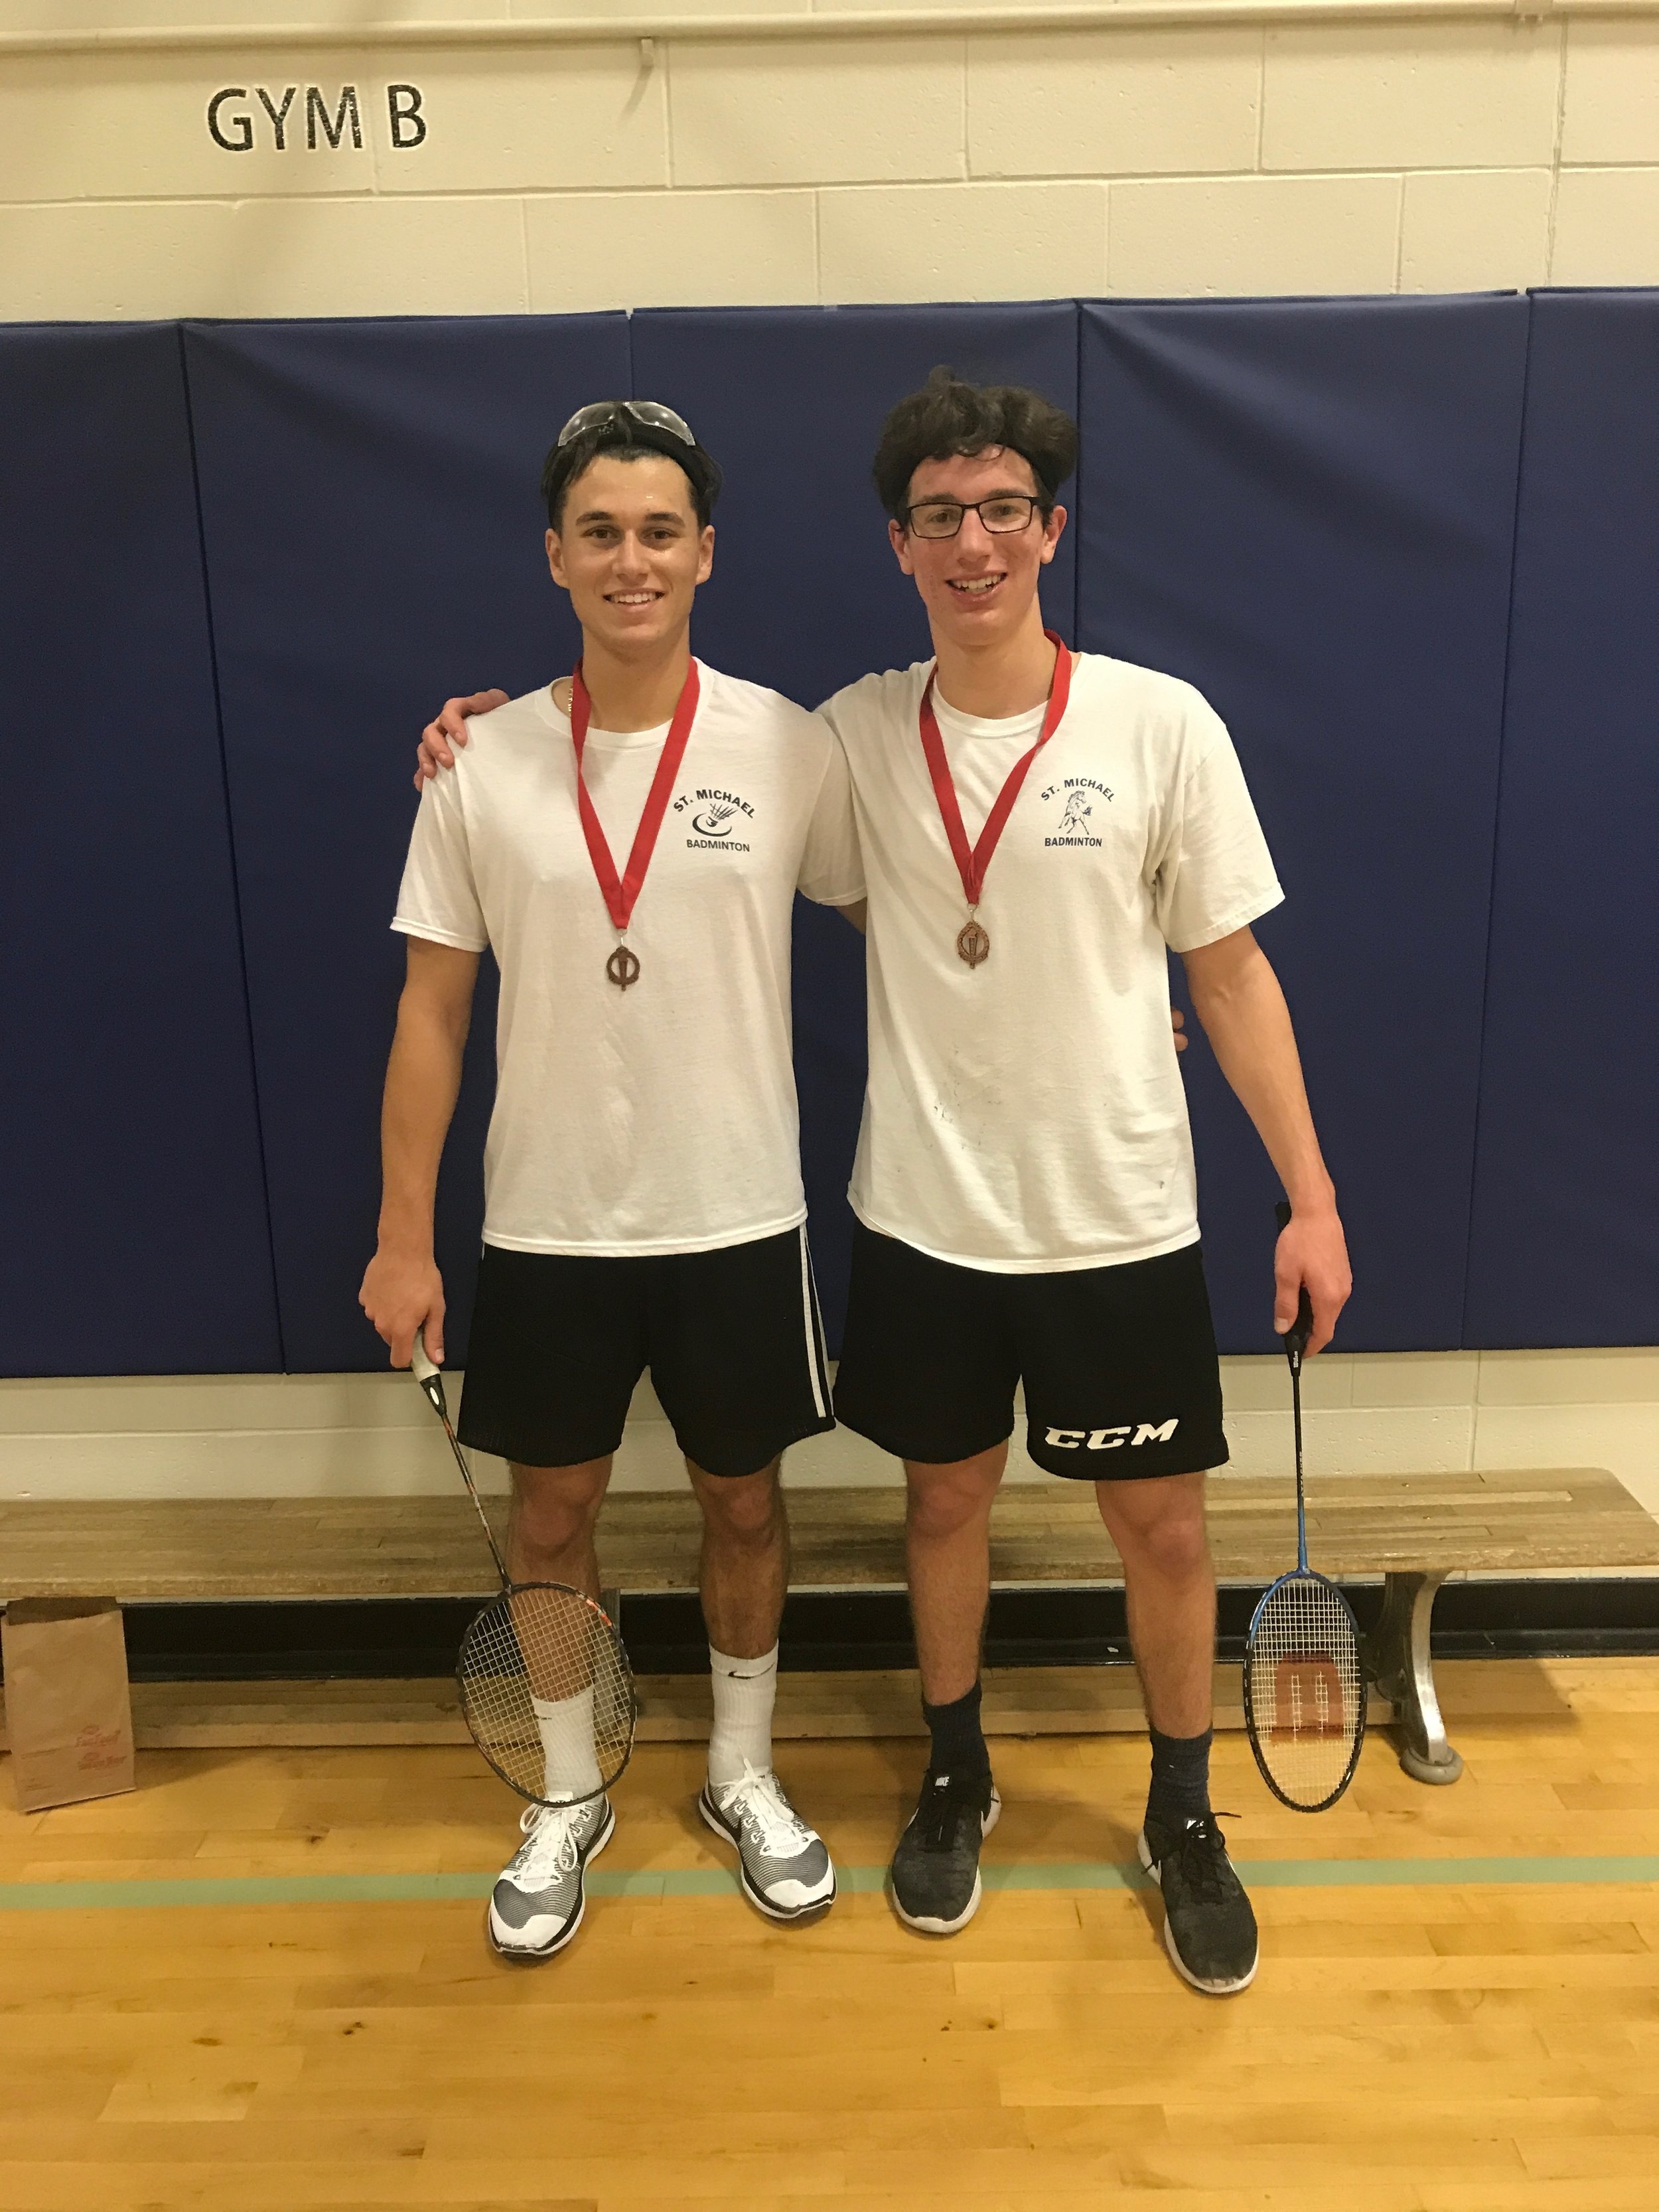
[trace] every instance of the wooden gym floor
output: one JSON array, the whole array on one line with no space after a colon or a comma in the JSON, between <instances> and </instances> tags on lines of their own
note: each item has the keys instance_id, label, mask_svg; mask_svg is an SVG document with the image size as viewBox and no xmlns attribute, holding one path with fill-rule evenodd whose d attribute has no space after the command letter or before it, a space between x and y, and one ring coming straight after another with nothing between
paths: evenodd
<instances>
[{"instance_id":1,"label":"wooden gym floor","mask_svg":"<svg viewBox=\"0 0 1659 2212\"><path fill-rule=\"evenodd\" d=\"M893 1921L878 1881L921 1761L914 1741L790 1741L779 1763L843 1867L843 1896L820 1925L778 1930L747 1909L693 1808L699 1747L647 1743L618 1789L618 1834L595 1871L586 1925L569 1953L538 1969L507 1969L484 1951L481 1901L513 1836L514 1805L465 1747L143 1753L136 1795L27 1817L0 1809L0 2203L9 2212L153 2212L153 2207L302 2212L398 2205L485 2212L653 2212L705 2204L744 2212L1654 2212L1659 2187L1659 1664L1618 1660L1449 1666L1442 1692L1468 1772L1444 1791L1409 1782L1379 1731L1342 1806L1311 1820L1274 1807L1237 1734L1217 1741L1217 1803L1238 1808L1234 1851L1249 1867L1264 1937L1259 1983L1237 2000L1204 2000L1176 1980L1158 1942L1157 1904L1125 1872L1144 1787L1145 1746L1126 1735L1000 1740L994 1747L1007 1811L987 1851L994 1878L974 1925L943 1944L910 1936Z\"/></svg>"}]
</instances>

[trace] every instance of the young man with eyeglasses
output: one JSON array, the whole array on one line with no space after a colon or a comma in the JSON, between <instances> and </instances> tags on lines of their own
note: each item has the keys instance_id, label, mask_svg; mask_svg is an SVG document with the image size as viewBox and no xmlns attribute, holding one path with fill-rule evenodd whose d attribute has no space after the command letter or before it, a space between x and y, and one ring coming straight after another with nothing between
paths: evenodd
<instances>
[{"instance_id":1,"label":"young man with eyeglasses","mask_svg":"<svg viewBox=\"0 0 1659 2212\"><path fill-rule=\"evenodd\" d=\"M821 710L843 743L852 775L868 896L871 1075L851 1196L858 1219L837 1416L906 1462L911 1596L933 1753L918 1807L893 1861L894 1901L909 1925L949 1934L976 1909L980 1842L1000 1809L979 1721L979 1648L988 1596L988 1522L1022 1382L1030 1456L1049 1474L1094 1481L1100 1512L1124 1562L1130 1632L1146 1693L1154 1759L1139 1855L1164 1890L1166 1946L1187 1981L1218 1995L1245 1987L1256 1971L1257 1931L1207 1795L1215 1594L1202 1510L1204 1472L1226 1462L1218 1361L1201 1265L1191 1137L1168 1020L1167 951L1182 956L1197 1015L1282 1178L1294 1212L1277 1249L1276 1326L1288 1328L1305 1282L1316 1315L1310 1351L1328 1341L1351 1282L1342 1231L1313 1127L1284 996L1249 927L1282 897L1226 729L1195 690L1170 677L1067 647L1042 625L1036 586L1066 520L1057 494L1076 464L1075 425L1032 392L970 386L940 371L889 416L874 465L896 556L927 606L936 659L854 684Z\"/></svg>"},{"instance_id":2,"label":"young man with eyeglasses","mask_svg":"<svg viewBox=\"0 0 1659 2212\"><path fill-rule=\"evenodd\" d=\"M805 1230L791 1051L790 956L793 894L843 905L860 890L844 763L829 730L784 698L696 662L688 639L695 591L710 573L719 471L678 415L657 403L599 401L573 416L546 461L547 560L582 625L582 656L574 674L480 716L458 770L423 791L393 925L410 942L383 1112L384 1200L362 1304L402 1366L418 1330L441 1362L444 1291L433 1253L433 1202L483 950L501 966L496 1096L487 1145L484 1241L459 1432L465 1443L509 1460L513 1482L508 1565L516 1580L565 1582L598 1596L594 1528L635 1387L648 1366L704 1514L701 1589L709 1637L714 1714L701 1816L736 1852L744 1894L775 1922L814 1917L834 1900L836 1875L822 1839L793 1810L773 1768L770 1732L788 1545L778 1463L788 1444L834 1425ZM585 1869L615 1825L595 1767L592 1694L538 1703L550 1800L524 1814L525 1841L494 1887L488 1938L503 1957L539 1960L562 1948L580 1924Z\"/></svg>"},{"instance_id":3,"label":"young man with eyeglasses","mask_svg":"<svg viewBox=\"0 0 1659 2212\"><path fill-rule=\"evenodd\" d=\"M1130 1629L1151 1725L1153 1774L1138 1850L1164 1891L1170 1956L1193 1986L1218 1995L1246 1987L1257 1968L1257 1928L1208 1798L1215 1597L1202 1509L1204 1472L1226 1462L1218 1368L1200 1254L1192 1146L1170 1022L1166 951L1181 955L1199 1018L1282 1179L1294 1212L1276 1249L1275 1327L1288 1328L1305 1284L1316 1312L1310 1352L1328 1343L1351 1285L1344 1236L1313 1127L1284 995L1249 926L1282 897L1226 729L1192 686L1102 655L1071 653L1042 624L1036 589L1067 519L1057 495L1076 464L1076 428L1057 407L1019 387L975 388L939 370L888 416L874 468L895 555L927 609L935 660L860 680L819 710L843 744L852 778L868 902L870 1079L850 1194L859 1226L836 1405L839 1418L905 1462L908 1581L932 1753L917 1806L892 1862L893 1902L908 1926L950 1935L978 1909L980 1844L1000 1812L980 1720L979 1659L989 1590L988 1523L1023 1382L1030 1455L1052 1474L1094 1481L1101 1516L1123 1559ZM446 762L471 702L453 701L423 738L421 775Z\"/></svg>"}]
</instances>

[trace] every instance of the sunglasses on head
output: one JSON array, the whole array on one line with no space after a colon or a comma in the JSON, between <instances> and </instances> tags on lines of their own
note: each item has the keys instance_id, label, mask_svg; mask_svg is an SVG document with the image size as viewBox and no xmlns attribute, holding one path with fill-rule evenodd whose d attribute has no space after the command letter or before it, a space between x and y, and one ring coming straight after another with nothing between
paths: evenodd
<instances>
[{"instance_id":1,"label":"sunglasses on head","mask_svg":"<svg viewBox=\"0 0 1659 2212\"><path fill-rule=\"evenodd\" d=\"M557 435L556 451L591 429L625 418L644 427L670 434L689 446L696 446L696 435L682 416L664 404L648 400L607 399L586 404L573 414Z\"/></svg>"}]
</instances>

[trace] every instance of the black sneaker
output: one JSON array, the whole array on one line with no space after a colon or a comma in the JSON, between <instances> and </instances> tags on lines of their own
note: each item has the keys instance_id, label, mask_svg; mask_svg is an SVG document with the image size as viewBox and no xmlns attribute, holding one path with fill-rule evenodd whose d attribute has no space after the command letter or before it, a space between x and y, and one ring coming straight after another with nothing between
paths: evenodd
<instances>
[{"instance_id":1,"label":"black sneaker","mask_svg":"<svg viewBox=\"0 0 1659 2212\"><path fill-rule=\"evenodd\" d=\"M1137 1846L1141 1864L1161 1886L1165 1905L1164 1941L1177 1972L1194 1988L1209 1994L1230 1994L1243 1990L1254 1979L1258 1966L1258 1931L1251 1904L1231 1863L1216 1814L1189 1818L1181 1832L1167 1831L1155 1822L1142 1830Z\"/></svg>"},{"instance_id":2,"label":"black sneaker","mask_svg":"<svg viewBox=\"0 0 1659 2212\"><path fill-rule=\"evenodd\" d=\"M956 1933L973 1917L981 1901L980 1845L1000 1816L1000 1801L989 1771L954 1776L929 1770L924 1778L917 1808L897 1844L891 1867L892 1899L896 1914L905 1926L938 1936Z\"/></svg>"}]
</instances>

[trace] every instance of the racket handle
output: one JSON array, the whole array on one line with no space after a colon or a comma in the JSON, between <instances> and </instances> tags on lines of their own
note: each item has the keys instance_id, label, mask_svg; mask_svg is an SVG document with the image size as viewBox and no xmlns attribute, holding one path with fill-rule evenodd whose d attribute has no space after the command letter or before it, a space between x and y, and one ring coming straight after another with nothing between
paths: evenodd
<instances>
[{"instance_id":1,"label":"racket handle","mask_svg":"<svg viewBox=\"0 0 1659 2212\"><path fill-rule=\"evenodd\" d=\"M417 1329L413 1340L410 1365L416 1378L424 1386L441 1371L427 1352L422 1332Z\"/></svg>"},{"instance_id":2,"label":"racket handle","mask_svg":"<svg viewBox=\"0 0 1659 2212\"><path fill-rule=\"evenodd\" d=\"M1310 1338L1314 1324L1314 1316L1309 1291L1304 1283L1300 1290L1297 1316L1290 1329L1283 1333L1281 1340L1293 1365L1299 1366ZM1291 1209L1288 1200L1281 1200L1275 1205L1275 1218L1278 1228L1281 1232L1288 1226L1291 1218Z\"/></svg>"}]
</instances>

